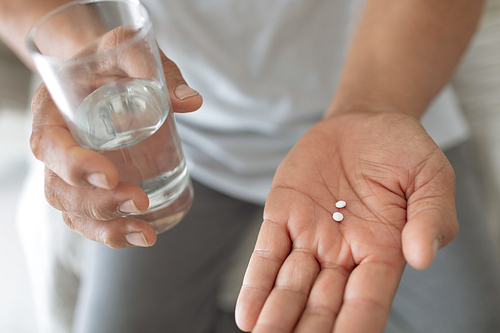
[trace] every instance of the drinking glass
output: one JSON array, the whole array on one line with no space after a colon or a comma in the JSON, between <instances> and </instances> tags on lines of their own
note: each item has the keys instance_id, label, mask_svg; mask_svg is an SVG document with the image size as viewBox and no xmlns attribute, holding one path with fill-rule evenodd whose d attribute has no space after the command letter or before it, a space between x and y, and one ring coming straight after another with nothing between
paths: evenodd
<instances>
[{"instance_id":1,"label":"drinking glass","mask_svg":"<svg viewBox=\"0 0 500 333\"><path fill-rule=\"evenodd\" d=\"M180 221L190 208L193 198L193 191L176 128L163 70L148 11L138 0L91 0L70 3L57 9L41 19L34 27L28 36L28 46L33 60L53 100L63 116L72 135L81 146L98 151L110 159L118 169L121 181L131 182L140 186L148 195L150 202L149 209L144 213L131 215L149 222L158 233L168 230Z\"/></svg>"}]
</instances>

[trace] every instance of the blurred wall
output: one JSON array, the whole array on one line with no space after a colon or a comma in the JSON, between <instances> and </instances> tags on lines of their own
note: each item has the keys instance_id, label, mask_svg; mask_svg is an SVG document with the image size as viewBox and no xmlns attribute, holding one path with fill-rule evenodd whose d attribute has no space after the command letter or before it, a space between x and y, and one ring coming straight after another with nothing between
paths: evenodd
<instances>
[{"instance_id":1,"label":"blurred wall","mask_svg":"<svg viewBox=\"0 0 500 333\"><path fill-rule=\"evenodd\" d=\"M460 100L465 115L471 127L472 147L477 157L473 162L478 171L481 183L484 189L483 196L492 237L497 245L500 253L500 0L488 0L485 5L484 12L479 28L452 81L454 87Z\"/></svg>"}]
</instances>

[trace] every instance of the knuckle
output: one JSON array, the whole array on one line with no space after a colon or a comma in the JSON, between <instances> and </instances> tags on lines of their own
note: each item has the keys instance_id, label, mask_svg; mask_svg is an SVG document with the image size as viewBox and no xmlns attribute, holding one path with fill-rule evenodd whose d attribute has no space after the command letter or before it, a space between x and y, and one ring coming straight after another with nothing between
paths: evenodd
<instances>
[{"instance_id":1,"label":"knuckle","mask_svg":"<svg viewBox=\"0 0 500 333\"><path fill-rule=\"evenodd\" d=\"M53 190L49 187L45 186L44 191L46 201L50 204L49 205L53 207L54 208L59 209L58 200L56 200L56 196L54 194Z\"/></svg>"},{"instance_id":2,"label":"knuckle","mask_svg":"<svg viewBox=\"0 0 500 333\"><path fill-rule=\"evenodd\" d=\"M99 242L113 249L119 249L125 247L124 244L121 234L116 228L111 227L109 228L103 228L100 230L98 238L99 238Z\"/></svg>"},{"instance_id":3,"label":"knuckle","mask_svg":"<svg viewBox=\"0 0 500 333\"><path fill-rule=\"evenodd\" d=\"M50 98L47 90L45 84L41 83L37 88L31 100L31 106L32 110L37 110L42 103L43 105L47 98Z\"/></svg>"},{"instance_id":4,"label":"knuckle","mask_svg":"<svg viewBox=\"0 0 500 333\"><path fill-rule=\"evenodd\" d=\"M116 223L112 223L99 221L93 221L66 213L62 213L63 220L68 227L72 230L91 240L101 243L113 249L123 248L127 246L123 240L119 228L117 228Z\"/></svg>"},{"instance_id":5,"label":"knuckle","mask_svg":"<svg viewBox=\"0 0 500 333\"><path fill-rule=\"evenodd\" d=\"M78 230L74 221L71 215L68 213L63 212L62 214L62 218L64 222L68 228L74 231L78 231Z\"/></svg>"},{"instance_id":6,"label":"knuckle","mask_svg":"<svg viewBox=\"0 0 500 333\"><path fill-rule=\"evenodd\" d=\"M162 64L166 78L172 78L176 80L177 81L184 81L184 80L178 67L173 61L165 57L162 60Z\"/></svg>"},{"instance_id":7,"label":"knuckle","mask_svg":"<svg viewBox=\"0 0 500 333\"><path fill-rule=\"evenodd\" d=\"M43 160L43 156L42 152L43 152L41 143L42 139L42 134L39 130L33 129L32 134L31 133L29 144L30 142L30 148L34 156L39 160Z\"/></svg>"},{"instance_id":8,"label":"knuckle","mask_svg":"<svg viewBox=\"0 0 500 333\"><path fill-rule=\"evenodd\" d=\"M44 157L45 145L46 138L50 137L51 129L50 125L54 114L52 111L57 110L44 84L41 84L33 95L31 102L31 108L33 116L32 127L32 131L29 142L31 150L36 158L43 161Z\"/></svg>"},{"instance_id":9,"label":"knuckle","mask_svg":"<svg viewBox=\"0 0 500 333\"><path fill-rule=\"evenodd\" d=\"M99 203L95 203L89 200L85 200L82 204L85 217L96 220L100 220L105 221L114 219L121 216L120 215L117 209L111 209L105 205L104 206Z\"/></svg>"},{"instance_id":10,"label":"knuckle","mask_svg":"<svg viewBox=\"0 0 500 333\"><path fill-rule=\"evenodd\" d=\"M51 206L57 209L63 211L67 211L63 207L63 203L60 198L56 189L58 180L58 176L49 169L47 168L45 169L44 188L44 192L46 200Z\"/></svg>"},{"instance_id":11,"label":"knuckle","mask_svg":"<svg viewBox=\"0 0 500 333\"><path fill-rule=\"evenodd\" d=\"M38 158L37 154L38 154L40 147L39 149L40 143L40 132L33 128L30 138L30 142L29 140L31 150L35 156L36 157Z\"/></svg>"},{"instance_id":12,"label":"knuckle","mask_svg":"<svg viewBox=\"0 0 500 333\"><path fill-rule=\"evenodd\" d=\"M103 197L99 190L88 188L76 188L68 184L55 173L49 169L45 167L44 192L46 201L53 207L63 212L67 212L82 218L100 221L106 221L118 218L124 215L118 209L114 201L108 197Z\"/></svg>"},{"instance_id":13,"label":"knuckle","mask_svg":"<svg viewBox=\"0 0 500 333\"><path fill-rule=\"evenodd\" d=\"M43 142L44 140L45 135L43 130L39 127L33 124L33 128L31 133L29 142L31 151L35 157L37 159L43 162L44 162L45 157L44 156L44 151L45 151Z\"/></svg>"}]
</instances>

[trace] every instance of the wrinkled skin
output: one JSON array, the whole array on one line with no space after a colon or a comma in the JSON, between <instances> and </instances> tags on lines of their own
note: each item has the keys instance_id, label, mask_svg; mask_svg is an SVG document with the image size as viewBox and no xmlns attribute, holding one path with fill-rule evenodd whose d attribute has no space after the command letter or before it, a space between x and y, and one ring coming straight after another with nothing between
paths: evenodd
<instances>
[{"instance_id":1,"label":"wrinkled skin","mask_svg":"<svg viewBox=\"0 0 500 333\"><path fill-rule=\"evenodd\" d=\"M458 229L454 200L455 182L454 173L444 154L431 139L415 118L397 113L364 113L360 112L331 117L318 123L306 133L284 159L276 173L266 204L263 222L256 246L248 267L236 309L236 320L241 329L255 333L270 332L382 332L406 262L418 269L426 268L431 262L437 250L451 241ZM331 215L336 211L342 211L344 218L343 222L335 222ZM346 200L347 206L341 209L334 207L337 200Z\"/></svg>"},{"instance_id":2,"label":"wrinkled skin","mask_svg":"<svg viewBox=\"0 0 500 333\"><path fill-rule=\"evenodd\" d=\"M118 171L109 159L95 151L81 147L71 135L67 125L50 96L43 83L35 93L32 100L33 124L31 139L31 146L34 156L45 164L45 193L47 201L55 208L61 211L65 223L73 230L92 240L102 243L112 248L121 248L133 246L152 246L157 240L156 232L151 225L140 219L123 217L129 213L137 213L145 211L149 204L148 196L140 187L132 183L120 181ZM189 112L197 110L202 104L202 97L194 90L190 91L176 65L161 52L161 59L174 112ZM124 71L134 67L134 57L129 55L126 60L118 63ZM131 243L127 235L134 235L143 242Z\"/></svg>"}]
</instances>

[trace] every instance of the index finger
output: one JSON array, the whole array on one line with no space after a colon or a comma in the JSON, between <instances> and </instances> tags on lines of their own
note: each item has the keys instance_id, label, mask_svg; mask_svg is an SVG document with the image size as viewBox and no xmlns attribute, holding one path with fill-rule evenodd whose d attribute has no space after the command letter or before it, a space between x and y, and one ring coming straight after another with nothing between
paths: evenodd
<instances>
[{"instance_id":1,"label":"index finger","mask_svg":"<svg viewBox=\"0 0 500 333\"><path fill-rule=\"evenodd\" d=\"M32 133L30 141L32 151L36 158L43 162L46 166L60 177L67 183L74 186L95 186L106 189L110 189L117 186L119 179L118 172L110 160L95 151L81 147L72 136L63 118L51 98L43 83L37 90L32 101L33 123Z\"/></svg>"}]
</instances>

